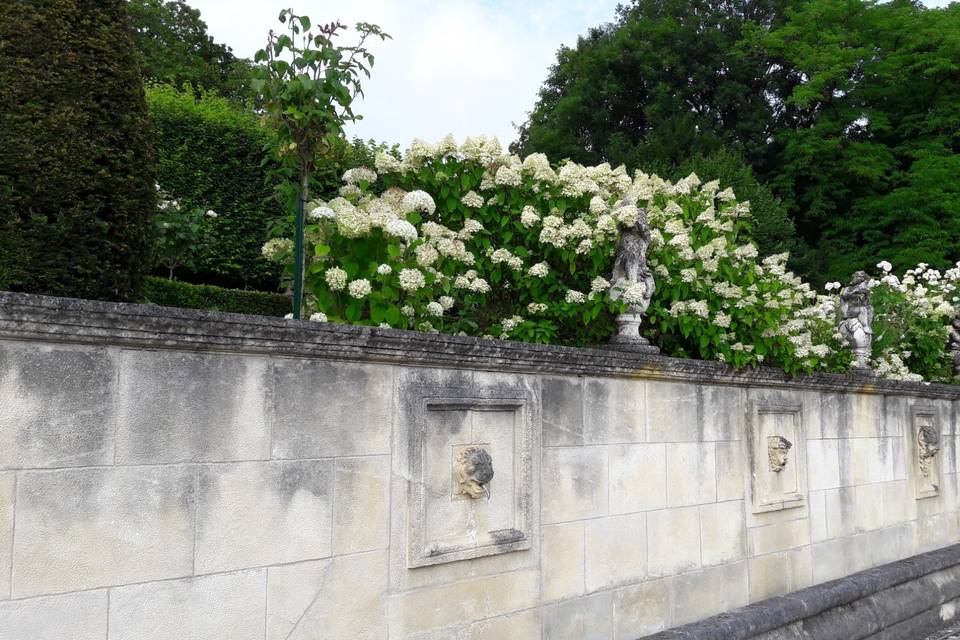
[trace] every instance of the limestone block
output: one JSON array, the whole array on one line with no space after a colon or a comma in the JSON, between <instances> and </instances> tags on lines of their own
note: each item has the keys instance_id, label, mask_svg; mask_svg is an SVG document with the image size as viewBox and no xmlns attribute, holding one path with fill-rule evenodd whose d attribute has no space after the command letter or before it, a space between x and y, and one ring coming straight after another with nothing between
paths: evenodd
<instances>
[{"instance_id":1,"label":"limestone block","mask_svg":"<svg viewBox=\"0 0 960 640\"><path fill-rule=\"evenodd\" d=\"M465 634L461 633L455 636L459 639L468 640L502 640L506 638L539 638L541 634L541 617L538 610L529 610L475 623L469 626ZM437 636L436 640L448 640L449 636Z\"/></svg>"},{"instance_id":2,"label":"limestone block","mask_svg":"<svg viewBox=\"0 0 960 640\"><path fill-rule=\"evenodd\" d=\"M703 425L701 420L702 396L698 385L690 383L654 381L646 381L647 420L647 439L651 442L691 442L703 440Z\"/></svg>"},{"instance_id":3,"label":"limestone block","mask_svg":"<svg viewBox=\"0 0 960 640\"><path fill-rule=\"evenodd\" d=\"M194 640L261 640L264 636L264 614L266 605L265 570L257 570L127 586L113 589L110 595L109 637L113 640L182 640L186 638Z\"/></svg>"},{"instance_id":4,"label":"limestone block","mask_svg":"<svg viewBox=\"0 0 960 640\"><path fill-rule=\"evenodd\" d=\"M958 512L947 512L920 518L916 521L915 553L920 553L955 543L960 536L960 528L958 528Z\"/></svg>"},{"instance_id":5,"label":"limestone block","mask_svg":"<svg viewBox=\"0 0 960 640\"><path fill-rule=\"evenodd\" d=\"M764 526L749 528L748 533L748 550L750 556L758 556L810 544L810 529L808 519L801 519L784 521Z\"/></svg>"},{"instance_id":6,"label":"limestone block","mask_svg":"<svg viewBox=\"0 0 960 640\"><path fill-rule=\"evenodd\" d=\"M746 416L745 393L741 387L704 385L702 389L703 399L703 439L709 441L732 441L741 440L746 432Z\"/></svg>"},{"instance_id":7,"label":"limestone block","mask_svg":"<svg viewBox=\"0 0 960 640\"><path fill-rule=\"evenodd\" d=\"M667 505L666 446L674 446L661 443L645 444L613 445L608 450L610 483L609 494L611 514L621 514L663 508Z\"/></svg>"},{"instance_id":8,"label":"limestone block","mask_svg":"<svg viewBox=\"0 0 960 640\"><path fill-rule=\"evenodd\" d=\"M259 358L171 351L157 352L127 350L122 352L120 367L116 463L121 464L145 464L190 461L226 461L270 458L269 435L266 413L268 364L266 360Z\"/></svg>"},{"instance_id":9,"label":"limestone block","mask_svg":"<svg viewBox=\"0 0 960 640\"><path fill-rule=\"evenodd\" d=\"M833 488L841 486L840 466L840 449L838 440L829 439L825 440L807 440L807 460L809 472L809 490L814 491Z\"/></svg>"},{"instance_id":10,"label":"limestone block","mask_svg":"<svg viewBox=\"0 0 960 640\"><path fill-rule=\"evenodd\" d=\"M871 531L882 527L884 519L884 506L883 502L884 492L884 483L878 483L854 486L854 494L856 530L860 532Z\"/></svg>"},{"instance_id":11,"label":"limestone block","mask_svg":"<svg viewBox=\"0 0 960 640\"><path fill-rule=\"evenodd\" d=\"M535 570L523 570L470 579L450 584L396 594L389 597L388 612L389 637L404 637L417 633L436 631L472 620L481 620L531 608L536 604L539 596L539 572Z\"/></svg>"},{"instance_id":12,"label":"limestone block","mask_svg":"<svg viewBox=\"0 0 960 640\"><path fill-rule=\"evenodd\" d=\"M743 500L700 505L701 551L702 566L708 566L738 561L744 559L746 546L745 508Z\"/></svg>"},{"instance_id":13,"label":"limestone block","mask_svg":"<svg viewBox=\"0 0 960 640\"><path fill-rule=\"evenodd\" d=\"M883 510L883 527L889 527L905 523L915 518L915 505L908 481L900 480L892 482L884 483L881 501Z\"/></svg>"},{"instance_id":14,"label":"limestone block","mask_svg":"<svg viewBox=\"0 0 960 640\"><path fill-rule=\"evenodd\" d=\"M543 612L543 640L598 640L610 638L612 634L612 593L608 591L544 607Z\"/></svg>"},{"instance_id":15,"label":"limestone block","mask_svg":"<svg viewBox=\"0 0 960 640\"><path fill-rule=\"evenodd\" d=\"M485 620L480 621L454 628L450 628L432 632L420 633L411 636L407 636L405 640L450 640L454 638L458 640L502 640L516 638L529 638L540 639L542 634L541 615L539 609L532 609Z\"/></svg>"},{"instance_id":16,"label":"limestone block","mask_svg":"<svg viewBox=\"0 0 960 640\"><path fill-rule=\"evenodd\" d=\"M388 558L385 550L269 568L267 583L267 640L371 640L386 638L386 595L388 588Z\"/></svg>"},{"instance_id":17,"label":"limestone block","mask_svg":"<svg viewBox=\"0 0 960 640\"><path fill-rule=\"evenodd\" d=\"M867 537L869 546L871 550L872 564L877 566L894 562L915 555L914 546L916 538L916 523L908 522L895 526L889 527L871 532Z\"/></svg>"},{"instance_id":18,"label":"limestone block","mask_svg":"<svg viewBox=\"0 0 960 640\"><path fill-rule=\"evenodd\" d=\"M211 465L200 467L197 515L196 560L196 573L206 573L321 558L331 554L333 461L318 461L251 462Z\"/></svg>"},{"instance_id":19,"label":"limestone block","mask_svg":"<svg viewBox=\"0 0 960 640\"><path fill-rule=\"evenodd\" d=\"M811 545L813 583L817 584L845 576L872 567L872 559L868 536L862 534L829 540Z\"/></svg>"},{"instance_id":20,"label":"limestone block","mask_svg":"<svg viewBox=\"0 0 960 640\"><path fill-rule=\"evenodd\" d=\"M645 383L640 380L606 379L587 379L584 384L584 443L589 444L637 443L645 440L646 423L645 404Z\"/></svg>"},{"instance_id":21,"label":"limestone block","mask_svg":"<svg viewBox=\"0 0 960 640\"><path fill-rule=\"evenodd\" d=\"M114 447L116 384L116 367L114 358L106 349L93 347L43 346L5 342L0 345L0 442L0 468L72 467L77 466L110 464L113 459Z\"/></svg>"},{"instance_id":22,"label":"limestone block","mask_svg":"<svg viewBox=\"0 0 960 640\"><path fill-rule=\"evenodd\" d=\"M389 454L393 397L393 368L388 366L312 360L280 360L275 363L270 406L273 422L273 458L306 458L359 455Z\"/></svg>"},{"instance_id":23,"label":"limestone block","mask_svg":"<svg viewBox=\"0 0 960 640\"><path fill-rule=\"evenodd\" d=\"M581 378L567 377L544 377L541 382L543 429L543 447L584 445L583 386Z\"/></svg>"},{"instance_id":24,"label":"limestone block","mask_svg":"<svg viewBox=\"0 0 960 640\"><path fill-rule=\"evenodd\" d=\"M828 491L813 491L808 495L809 505L810 534L812 542L818 542L828 538L826 514L826 502L825 495Z\"/></svg>"},{"instance_id":25,"label":"limestone block","mask_svg":"<svg viewBox=\"0 0 960 640\"><path fill-rule=\"evenodd\" d=\"M743 474L745 465L744 441L736 441L732 442L716 442L717 501L726 501L743 499L745 495Z\"/></svg>"},{"instance_id":26,"label":"limestone block","mask_svg":"<svg viewBox=\"0 0 960 640\"><path fill-rule=\"evenodd\" d=\"M613 595L614 640L631 640L664 630L670 625L669 615L671 610L672 588L672 578L664 578L618 589Z\"/></svg>"},{"instance_id":27,"label":"limestone block","mask_svg":"<svg viewBox=\"0 0 960 640\"><path fill-rule=\"evenodd\" d=\"M563 524L544 526L542 532L543 595L544 601L553 601L583 595L585 582L584 523L578 521Z\"/></svg>"},{"instance_id":28,"label":"limestone block","mask_svg":"<svg viewBox=\"0 0 960 640\"><path fill-rule=\"evenodd\" d=\"M884 397L884 418L885 418L883 435L888 436L901 436L906 433L909 416L910 401L907 397L901 396L888 395Z\"/></svg>"},{"instance_id":29,"label":"limestone block","mask_svg":"<svg viewBox=\"0 0 960 640\"><path fill-rule=\"evenodd\" d=\"M786 594L812 585L811 547L807 546L791 550L757 557L749 559L750 601L755 602L779 595Z\"/></svg>"},{"instance_id":30,"label":"limestone block","mask_svg":"<svg viewBox=\"0 0 960 640\"><path fill-rule=\"evenodd\" d=\"M107 637L108 590L97 590L5 602L0 602L0 638L12 640L102 640Z\"/></svg>"},{"instance_id":31,"label":"limestone block","mask_svg":"<svg viewBox=\"0 0 960 640\"><path fill-rule=\"evenodd\" d=\"M12 563L11 551L13 539L14 511L15 483L15 472L0 473L0 601L10 598L10 575Z\"/></svg>"},{"instance_id":32,"label":"limestone block","mask_svg":"<svg viewBox=\"0 0 960 640\"><path fill-rule=\"evenodd\" d=\"M333 546L332 551L334 555L387 548L388 543L389 511L390 456L368 456L357 458L342 458L335 461L333 528Z\"/></svg>"},{"instance_id":33,"label":"limestone block","mask_svg":"<svg viewBox=\"0 0 960 640\"><path fill-rule=\"evenodd\" d=\"M842 487L832 490L823 491L823 509L826 533L826 538L835 538L853 535L857 530L856 507L856 491L854 487Z\"/></svg>"},{"instance_id":34,"label":"limestone block","mask_svg":"<svg viewBox=\"0 0 960 640\"><path fill-rule=\"evenodd\" d=\"M896 422L892 421L888 425L885 415L885 401L883 396L867 394L833 393L824 393L822 397L822 420L823 430L821 438L854 438L881 437L887 435L888 429L896 429Z\"/></svg>"},{"instance_id":35,"label":"limestone block","mask_svg":"<svg viewBox=\"0 0 960 640\"><path fill-rule=\"evenodd\" d=\"M885 437L881 438L854 438L843 444L850 446L851 454L852 483L856 485L905 479L903 456L903 437Z\"/></svg>"},{"instance_id":36,"label":"limestone block","mask_svg":"<svg viewBox=\"0 0 960 640\"><path fill-rule=\"evenodd\" d=\"M12 593L14 598L185 576L192 572L195 490L195 474L193 469L181 466L76 469L56 471L21 472L18 478L16 505L16 531Z\"/></svg>"},{"instance_id":37,"label":"limestone block","mask_svg":"<svg viewBox=\"0 0 960 640\"><path fill-rule=\"evenodd\" d=\"M646 531L644 514L640 513L589 520L585 522L585 539L586 589L590 592L641 580L646 576Z\"/></svg>"},{"instance_id":38,"label":"limestone block","mask_svg":"<svg viewBox=\"0 0 960 640\"><path fill-rule=\"evenodd\" d=\"M676 507L715 502L717 498L716 479L716 455L715 443L671 443L666 448L667 466L667 506Z\"/></svg>"},{"instance_id":39,"label":"limestone block","mask_svg":"<svg viewBox=\"0 0 960 640\"><path fill-rule=\"evenodd\" d=\"M700 567L701 555L699 507L687 507L647 512L648 573L651 577L672 575Z\"/></svg>"},{"instance_id":40,"label":"limestone block","mask_svg":"<svg viewBox=\"0 0 960 640\"><path fill-rule=\"evenodd\" d=\"M749 601L747 562L729 563L674 577L673 582L673 595L671 616L673 625L680 625L699 620L746 605Z\"/></svg>"},{"instance_id":41,"label":"limestone block","mask_svg":"<svg viewBox=\"0 0 960 640\"><path fill-rule=\"evenodd\" d=\"M607 514L608 480L607 451L605 447L586 447L582 448L566 448L544 449L542 459L542 493L544 524L602 516Z\"/></svg>"}]
</instances>

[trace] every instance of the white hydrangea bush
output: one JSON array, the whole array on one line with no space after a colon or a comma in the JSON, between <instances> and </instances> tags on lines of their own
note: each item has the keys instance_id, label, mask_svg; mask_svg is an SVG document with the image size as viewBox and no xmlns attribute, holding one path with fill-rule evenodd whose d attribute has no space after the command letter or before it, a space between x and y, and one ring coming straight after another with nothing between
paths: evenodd
<instances>
[{"instance_id":1,"label":"white hydrangea bush","mask_svg":"<svg viewBox=\"0 0 960 640\"><path fill-rule=\"evenodd\" d=\"M871 364L878 375L888 378L917 381L922 380L947 382L954 381L952 357L946 348L949 340L948 327L955 317L957 304L960 300L957 289L960 279L960 263L943 272L922 263L904 273L901 278L895 275L889 262L883 261L877 264L878 274L869 283L875 314Z\"/></svg>"},{"instance_id":2,"label":"white hydrangea bush","mask_svg":"<svg viewBox=\"0 0 960 640\"><path fill-rule=\"evenodd\" d=\"M552 164L541 153L522 158L505 153L495 138L469 138L459 145L450 135L435 145L415 139L401 160L384 152L377 155L373 166L347 170L339 197L309 205L307 236L307 312L330 322L346 322L537 342L587 346L605 343L614 331L613 317L643 293L641 283L627 284L620 302L609 300L610 277L618 236L646 209L653 237L647 258L658 285L644 323L643 332L668 355L718 360L739 367L771 364L790 372L845 371L853 358L838 332L839 284L820 294L787 269L787 254L761 257L749 239L750 203L737 201L733 191L691 175L675 184L639 171L631 177L623 167ZM926 376L945 362L946 325L953 316L953 282L960 274L959 268L941 276L923 265L898 280L882 262L883 276L874 281L876 304L897 318L875 340L875 367L882 376L908 378L923 362L938 361L920 374ZM289 262L290 241L274 240L264 247L264 255ZM899 331L902 339L889 341Z\"/></svg>"}]
</instances>

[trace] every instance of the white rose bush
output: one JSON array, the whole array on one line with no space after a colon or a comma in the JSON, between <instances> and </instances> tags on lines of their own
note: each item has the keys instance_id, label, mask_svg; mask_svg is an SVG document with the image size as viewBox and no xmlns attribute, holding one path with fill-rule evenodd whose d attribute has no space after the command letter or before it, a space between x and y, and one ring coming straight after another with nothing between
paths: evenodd
<instances>
[{"instance_id":1,"label":"white rose bush","mask_svg":"<svg viewBox=\"0 0 960 640\"><path fill-rule=\"evenodd\" d=\"M554 165L541 153L522 158L504 153L495 138L469 138L459 145L449 136L434 145L416 139L402 158L379 153L373 166L347 170L339 197L308 205L306 311L313 319L554 344L593 346L604 344L614 332L613 318L645 294L643 283L628 283L618 301L610 300L610 277L619 233L636 223L641 209L646 210L653 238L647 257L657 286L641 330L666 355L718 360L739 368L764 364L780 367L789 373L849 370L853 356L837 331L840 285L832 282L822 294L786 269L787 254L761 257L750 240L750 203L737 201L733 191L691 175L675 184L639 171L631 177L623 167L585 166L570 162ZM946 350L947 326L953 317L960 266L943 274L922 265L899 278L891 274L892 266L883 261L871 286L876 313L873 364L878 374L891 378L950 380L952 360ZM290 264L290 240L274 239L264 247L264 255Z\"/></svg>"}]
</instances>

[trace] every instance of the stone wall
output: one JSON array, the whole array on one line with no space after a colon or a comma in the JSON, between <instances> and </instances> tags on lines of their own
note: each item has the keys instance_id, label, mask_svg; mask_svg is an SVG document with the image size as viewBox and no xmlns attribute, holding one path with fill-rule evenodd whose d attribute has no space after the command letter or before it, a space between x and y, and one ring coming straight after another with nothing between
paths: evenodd
<instances>
[{"instance_id":1,"label":"stone wall","mask_svg":"<svg viewBox=\"0 0 960 640\"><path fill-rule=\"evenodd\" d=\"M733 371L716 363L410 333L0 293L0 638L144 639L411 638L635 638L958 541L957 388L838 376L791 379L774 370ZM486 451L495 474L488 483L462 463L469 449Z\"/></svg>"}]
</instances>

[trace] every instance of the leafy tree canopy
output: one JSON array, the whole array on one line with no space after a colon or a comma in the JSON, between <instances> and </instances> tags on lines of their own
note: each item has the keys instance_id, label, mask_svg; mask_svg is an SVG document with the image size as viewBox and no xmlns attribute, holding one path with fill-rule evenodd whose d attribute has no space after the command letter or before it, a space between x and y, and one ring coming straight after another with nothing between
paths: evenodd
<instances>
[{"instance_id":1,"label":"leafy tree canopy","mask_svg":"<svg viewBox=\"0 0 960 640\"><path fill-rule=\"evenodd\" d=\"M250 61L235 57L228 46L217 43L207 34L207 25L201 18L200 11L191 7L182 0L128 0L133 40L139 54L141 69L145 79L154 80L179 86L188 83L196 89L214 90L231 99L246 99L249 95Z\"/></svg>"},{"instance_id":2,"label":"leafy tree canopy","mask_svg":"<svg viewBox=\"0 0 960 640\"><path fill-rule=\"evenodd\" d=\"M807 250L796 263L816 281L839 279L884 257L901 269L923 261L943 266L960 258L960 133L960 5L928 10L917 1L829 0L636 0L620 8L614 22L594 29L573 48L562 48L527 121L520 129L519 152L539 151L584 162L606 161L670 172L727 150L743 157L759 180L770 187L772 201L782 199Z\"/></svg>"}]
</instances>

